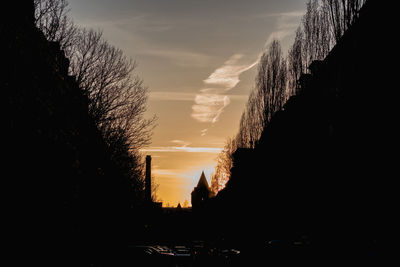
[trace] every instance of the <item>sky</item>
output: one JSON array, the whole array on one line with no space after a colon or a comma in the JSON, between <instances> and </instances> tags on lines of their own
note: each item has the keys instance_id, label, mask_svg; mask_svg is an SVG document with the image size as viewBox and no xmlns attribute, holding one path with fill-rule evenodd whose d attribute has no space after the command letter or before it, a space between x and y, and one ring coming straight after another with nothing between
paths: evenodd
<instances>
[{"instance_id":1,"label":"sky","mask_svg":"<svg viewBox=\"0 0 400 267\"><path fill-rule=\"evenodd\" d=\"M274 38L281 41L283 51L287 51L292 43L295 31L299 24L306 7L306 0L118 0L69 0L70 14L79 26L103 30L103 35L109 43L121 49L139 65L134 73L140 76L149 90L147 117L158 116L157 126L154 130L151 145L141 151L152 156L152 173L158 186L157 198L162 201L164 206L174 206L187 200L191 201L191 192L197 183L203 170L209 182L216 163L216 158L223 147L226 139L235 135L238 131L239 121L253 85L259 56Z\"/></svg>"}]
</instances>

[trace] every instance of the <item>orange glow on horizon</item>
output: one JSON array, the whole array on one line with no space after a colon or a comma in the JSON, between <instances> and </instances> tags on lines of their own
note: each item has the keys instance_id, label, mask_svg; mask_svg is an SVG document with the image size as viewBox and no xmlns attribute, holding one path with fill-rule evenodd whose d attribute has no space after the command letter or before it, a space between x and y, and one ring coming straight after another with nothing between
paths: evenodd
<instances>
[{"instance_id":1,"label":"orange glow on horizon","mask_svg":"<svg viewBox=\"0 0 400 267\"><path fill-rule=\"evenodd\" d=\"M176 207L179 202L182 206L185 201L188 201L190 207L191 205L191 192L196 185L203 170L210 185L211 180L211 173L213 172L216 165L216 161L217 153L203 152L153 152L151 153L146 153L152 156L152 174L158 187L156 194L157 200L162 202L164 207Z\"/></svg>"}]
</instances>

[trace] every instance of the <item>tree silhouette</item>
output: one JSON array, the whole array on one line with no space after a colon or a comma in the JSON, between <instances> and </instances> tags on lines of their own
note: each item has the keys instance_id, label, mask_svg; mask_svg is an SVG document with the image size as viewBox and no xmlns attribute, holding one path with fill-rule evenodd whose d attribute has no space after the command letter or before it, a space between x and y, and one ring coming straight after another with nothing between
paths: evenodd
<instances>
[{"instance_id":1,"label":"tree silhouette","mask_svg":"<svg viewBox=\"0 0 400 267\"><path fill-rule=\"evenodd\" d=\"M68 2L65 0L34 0L35 18L35 24L42 32L45 36L48 41L57 42L59 43L61 49L66 53L75 42L77 28L74 24L72 20L68 15L69 10L68 7Z\"/></svg>"},{"instance_id":2,"label":"tree silhouette","mask_svg":"<svg viewBox=\"0 0 400 267\"><path fill-rule=\"evenodd\" d=\"M10 216L15 222L15 238L24 248L17 253L26 252L30 255L35 254L42 260L42 251L47 251L44 262L52 257L65 260L61 265L73 265L72 262L78 262L78 254L84 252L85 257L90 258L89 262L93 263L94 254L98 255L100 250L113 250L106 243L117 240L135 231L131 224L140 225L134 205L139 205L142 200L140 157L131 152L128 141L120 139L116 142L110 142L99 129L98 124L89 112L89 97L73 77L68 74L69 62L57 41L47 41L44 33L34 25L32 2L25 1L20 3L20 12L15 12L15 19L0 25L0 31L4 41L4 64L9 67L4 70L0 83L6 95L6 109L9 113L5 119L7 144L5 150L7 155L8 179L11 184L7 187L12 196L7 204L18 216Z\"/></svg>"},{"instance_id":3,"label":"tree silhouette","mask_svg":"<svg viewBox=\"0 0 400 267\"><path fill-rule=\"evenodd\" d=\"M275 112L279 111L281 109L287 98L288 93L287 84L287 65L286 60L283 56L279 41L274 40L267 48L261 57L258 66L258 70L256 78L255 87L250 94L248 102L240 120L239 131L237 135L237 147L253 147L258 141L263 130Z\"/></svg>"},{"instance_id":4,"label":"tree silhouette","mask_svg":"<svg viewBox=\"0 0 400 267\"><path fill-rule=\"evenodd\" d=\"M261 57L258 64L258 70L255 83L255 87L251 92L248 101L240 119L239 130L235 138L228 139L224 148L220 154L212 181L214 188L218 188L223 187L230 178L230 172L233 165L233 154L237 148L254 148L260 138L263 131L274 114L281 109L288 97L288 73L286 60L283 55L279 41L273 40Z\"/></svg>"},{"instance_id":5,"label":"tree silhouette","mask_svg":"<svg viewBox=\"0 0 400 267\"><path fill-rule=\"evenodd\" d=\"M35 0L36 25L44 34L48 40L58 42L70 61L70 74L74 76L81 88L85 91L89 98L89 112L106 138L111 142L121 143L123 139L128 144L129 148L138 150L149 143L155 120L155 117L145 120L143 116L146 110L147 90L142 81L134 72L137 66L135 62L124 55L123 51L111 45L103 39L101 31L77 27L68 16L68 2L64 0Z\"/></svg>"},{"instance_id":6,"label":"tree silhouette","mask_svg":"<svg viewBox=\"0 0 400 267\"><path fill-rule=\"evenodd\" d=\"M136 67L136 63L126 57L121 50L116 48L103 39L101 32L92 30L81 29L77 31L76 42L72 47L70 52L71 72L89 97L89 111L97 123L99 128L106 137L110 137L110 141L124 139L128 142L130 149L139 149L148 144L150 140L152 128L155 118L147 120L143 118L144 112L146 111L147 89L143 84L142 80L137 76L132 74Z\"/></svg>"},{"instance_id":7,"label":"tree silhouette","mask_svg":"<svg viewBox=\"0 0 400 267\"><path fill-rule=\"evenodd\" d=\"M299 26L296 31L295 38L294 42L288 53L288 77L289 95L293 95L297 94L297 83L302 75L307 72L307 67L305 62L304 47L304 33L301 27Z\"/></svg>"},{"instance_id":8,"label":"tree silhouette","mask_svg":"<svg viewBox=\"0 0 400 267\"><path fill-rule=\"evenodd\" d=\"M248 230L246 234L253 245L258 240L263 246L268 238L275 240L277 236L285 240L291 240L305 234L312 239L313 256L324 258L329 255L338 260L353 258L354 262L375 260L379 263L385 240L381 237L386 236L387 219L392 213L391 200L387 196L393 194L390 188L393 183L389 170L396 168L391 152L396 139L394 132L396 97L388 97L394 82L393 75L390 84L381 85L387 69L373 67L389 64L390 57L382 57L380 51L395 39L392 35L387 42L371 37L371 33L392 26L387 18L383 19L378 15L387 16L385 3L371 0L357 13L357 5L348 1L335 1L338 5L354 11L342 11L337 16L343 20L340 27L350 26L337 41L332 36L330 42L322 42L320 25L314 23L325 11L324 6L309 2L306 16L296 34L295 41L288 55L288 71L291 96L281 109L274 113L263 129L258 143L237 149L233 156L233 163L228 184L215 198L216 219L229 228L231 236L237 237L239 229L243 231ZM251 113L246 106L240 130L245 129L242 140L247 143L249 124L245 124ZM308 80L300 91L293 90L302 77ZM244 225L234 221L241 216L246 216L248 223ZM326 48L335 42L336 46L327 53ZM292 245L288 244L283 250L285 255ZM259 82L267 88L267 78ZM255 103L252 94L248 103ZM350 20L353 15L358 17L355 22ZM322 31L332 30L331 24ZM266 66L261 73L269 73ZM276 255L277 251L273 250L270 255ZM381 109L372 109L377 104ZM321 246L325 247L321 250L315 248Z\"/></svg>"},{"instance_id":9,"label":"tree silhouette","mask_svg":"<svg viewBox=\"0 0 400 267\"><path fill-rule=\"evenodd\" d=\"M189 203L187 199L186 198L183 204L183 208L188 208L189 207Z\"/></svg>"},{"instance_id":10,"label":"tree silhouette","mask_svg":"<svg viewBox=\"0 0 400 267\"><path fill-rule=\"evenodd\" d=\"M303 93L299 90L303 86L306 76L302 74L310 74L309 66L316 60L323 60L343 34L354 22L359 15L359 11L366 1L362 0L348 0L338 1L326 0L322 1L314 0L309 0L306 5L306 11L299 26L296 31L294 42L288 52L287 58L284 58L279 41L275 40L270 44L260 58L254 87L251 91L246 106L239 123L239 130L235 138L236 147L247 148L254 148L275 113L280 111L290 96ZM215 170L215 184L218 184L219 177L226 177L229 181L230 171L223 171L232 165L227 164L225 160L219 160ZM219 158L228 158L232 158L233 150L228 157L224 150Z\"/></svg>"},{"instance_id":11,"label":"tree silhouette","mask_svg":"<svg viewBox=\"0 0 400 267\"><path fill-rule=\"evenodd\" d=\"M333 0L324 0L323 3L327 10L329 10L329 16L332 31L337 42L345 31L352 25L359 15L359 11L364 4L365 4L366 0L343 0L339 1Z\"/></svg>"},{"instance_id":12,"label":"tree silhouette","mask_svg":"<svg viewBox=\"0 0 400 267\"><path fill-rule=\"evenodd\" d=\"M325 5L319 4L322 2L315 0L310 0L307 4L306 12L302 19L302 29L304 37L303 45L304 53L304 63L306 68L315 60L320 60L324 59L332 47L332 37L330 28L328 11Z\"/></svg>"},{"instance_id":13,"label":"tree silhouette","mask_svg":"<svg viewBox=\"0 0 400 267\"><path fill-rule=\"evenodd\" d=\"M96 31L79 27L75 25L69 16L68 2L64 0L35 0L35 24L42 32L48 41L57 42L69 60L69 74L73 76L88 98L88 111L101 133L103 138L108 146L109 152L114 163L135 188L135 195L139 197L142 193L143 187L143 160L139 150L149 144L156 117L145 119L144 115L146 108L148 90L143 84L142 79L135 74L137 64L131 59L125 56L123 51L109 44L103 37L101 31Z\"/></svg>"},{"instance_id":14,"label":"tree silhouette","mask_svg":"<svg viewBox=\"0 0 400 267\"><path fill-rule=\"evenodd\" d=\"M228 138L223 149L218 156L217 161L217 165L215 169L215 173L211 174L211 190L215 195L219 191L224 188L225 185L228 181L230 177L230 171L232 167L233 161L232 155L237 148L237 142L236 138Z\"/></svg>"}]
</instances>

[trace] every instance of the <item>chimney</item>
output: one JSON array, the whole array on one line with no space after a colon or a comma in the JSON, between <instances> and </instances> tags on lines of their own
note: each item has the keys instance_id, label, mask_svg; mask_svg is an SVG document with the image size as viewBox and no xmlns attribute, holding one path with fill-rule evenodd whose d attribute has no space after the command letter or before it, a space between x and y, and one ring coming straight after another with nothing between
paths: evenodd
<instances>
[{"instance_id":1,"label":"chimney","mask_svg":"<svg viewBox=\"0 0 400 267\"><path fill-rule=\"evenodd\" d=\"M151 157L152 156L148 155L146 157L146 166L145 183L145 201L148 202L152 202L151 191Z\"/></svg>"}]
</instances>

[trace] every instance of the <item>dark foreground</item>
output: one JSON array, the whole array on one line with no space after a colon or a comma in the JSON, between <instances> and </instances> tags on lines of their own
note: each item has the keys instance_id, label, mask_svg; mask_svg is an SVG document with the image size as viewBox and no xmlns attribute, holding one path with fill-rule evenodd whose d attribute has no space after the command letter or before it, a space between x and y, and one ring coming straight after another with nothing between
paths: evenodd
<instances>
[{"instance_id":1,"label":"dark foreground","mask_svg":"<svg viewBox=\"0 0 400 267\"><path fill-rule=\"evenodd\" d=\"M105 251L98 251L94 258L101 264L99 266L172 266L176 267L189 266L286 266L303 265L312 266L349 265L360 266L364 265L371 266L377 266L381 263L382 255L377 243L372 241L369 245L342 242L344 244L311 244L307 238L292 241L284 240L272 240L266 241L263 245L259 244L246 244L241 248L217 247L212 244L202 241L194 241L183 244L163 244L131 245L120 247ZM98 266L96 262L91 262L92 266Z\"/></svg>"}]
</instances>

